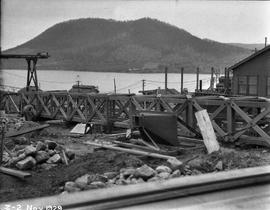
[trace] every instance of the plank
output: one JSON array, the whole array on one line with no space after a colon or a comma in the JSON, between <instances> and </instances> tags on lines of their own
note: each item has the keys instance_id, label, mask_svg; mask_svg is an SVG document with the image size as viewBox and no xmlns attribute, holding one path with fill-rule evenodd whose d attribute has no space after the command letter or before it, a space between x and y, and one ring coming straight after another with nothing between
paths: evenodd
<instances>
[{"instance_id":1,"label":"plank","mask_svg":"<svg viewBox=\"0 0 270 210\"><path fill-rule=\"evenodd\" d=\"M101 144L96 143L87 141L89 142L85 142L85 144L97 147L100 147L113 150L125 152L137 155L144 155L146 156L158 158L167 160L172 159L176 159L175 157L171 156L165 155L149 152L142 151L131 149L122 148L114 146Z\"/></svg>"},{"instance_id":2,"label":"plank","mask_svg":"<svg viewBox=\"0 0 270 210\"><path fill-rule=\"evenodd\" d=\"M45 124L43 125L37 126L35 127L22 130L10 133L7 133L6 137L14 137L28 133L38 130L46 128L50 126L49 124Z\"/></svg>"},{"instance_id":3,"label":"plank","mask_svg":"<svg viewBox=\"0 0 270 210\"><path fill-rule=\"evenodd\" d=\"M28 177L31 177L31 174L26 172L18 171L20 170L11 169L3 167L0 166L0 172L2 172L2 173L17 177L18 178L24 179Z\"/></svg>"},{"instance_id":4,"label":"plank","mask_svg":"<svg viewBox=\"0 0 270 210\"><path fill-rule=\"evenodd\" d=\"M205 110L197 111L195 114L197 121L203 137L204 143L207 149L208 153L209 154L220 149L218 142L217 142L215 133L209 116L206 110L204 109Z\"/></svg>"}]
</instances>

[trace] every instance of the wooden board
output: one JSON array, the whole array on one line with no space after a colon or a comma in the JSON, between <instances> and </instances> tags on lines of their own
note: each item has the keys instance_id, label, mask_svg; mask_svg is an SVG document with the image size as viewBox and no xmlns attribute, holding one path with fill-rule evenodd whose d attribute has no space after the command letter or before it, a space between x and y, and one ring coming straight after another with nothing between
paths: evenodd
<instances>
[{"instance_id":1,"label":"wooden board","mask_svg":"<svg viewBox=\"0 0 270 210\"><path fill-rule=\"evenodd\" d=\"M198 124L199 127L203 137L204 143L207 149L208 153L209 154L220 149L218 142L217 142L215 133L209 116L206 110L205 109L197 112L195 114Z\"/></svg>"},{"instance_id":2,"label":"wooden board","mask_svg":"<svg viewBox=\"0 0 270 210\"><path fill-rule=\"evenodd\" d=\"M1 172L5 174L11 175L19 178L24 179L28 177L31 177L31 174L26 172L24 172L17 170L7 168L3 167L0 167L0 172Z\"/></svg>"}]
</instances>

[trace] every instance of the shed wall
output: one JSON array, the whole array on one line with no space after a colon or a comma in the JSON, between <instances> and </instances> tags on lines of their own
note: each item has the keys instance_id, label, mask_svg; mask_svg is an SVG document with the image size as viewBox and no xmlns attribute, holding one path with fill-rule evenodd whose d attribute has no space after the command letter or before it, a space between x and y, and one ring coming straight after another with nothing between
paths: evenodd
<instances>
[{"instance_id":1,"label":"shed wall","mask_svg":"<svg viewBox=\"0 0 270 210\"><path fill-rule=\"evenodd\" d=\"M238 84L238 80L239 76L257 76L258 80L258 86L257 84L258 92L258 96L267 96L267 94L269 98L269 90L267 93L267 80L269 76L270 78L270 50L268 50L250 60L244 63L238 67L233 70L233 94L238 95L239 91L238 89L239 85Z\"/></svg>"}]
</instances>

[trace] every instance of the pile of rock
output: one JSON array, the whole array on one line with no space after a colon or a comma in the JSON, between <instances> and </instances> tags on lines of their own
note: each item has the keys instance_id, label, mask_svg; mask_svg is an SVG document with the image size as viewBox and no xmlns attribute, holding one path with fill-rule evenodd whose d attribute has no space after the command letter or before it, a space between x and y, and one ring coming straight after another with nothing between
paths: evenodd
<instances>
[{"instance_id":1,"label":"pile of rock","mask_svg":"<svg viewBox=\"0 0 270 210\"><path fill-rule=\"evenodd\" d=\"M179 169L173 171L170 167L163 165L159 166L155 169L154 169L147 165L142 166L138 168L128 167L130 168L123 168L118 172L108 172L101 175L99 174L94 175L86 174L78 178L74 181L70 181L66 182L64 188L63 186L64 193L71 192L75 192L84 190L95 189L99 188L112 187L118 185L124 185L141 183L157 181L161 181L172 178L179 177L183 175Z\"/></svg>"},{"instance_id":2,"label":"pile of rock","mask_svg":"<svg viewBox=\"0 0 270 210\"><path fill-rule=\"evenodd\" d=\"M46 140L43 142L39 140L36 144L24 145L16 145L11 153L13 157L9 157L9 160L5 155L5 166L14 167L14 166L21 170L27 170L32 169L35 165L41 168L47 170L55 166L58 164L67 162L72 160L76 157L74 153L66 150L55 142L50 140ZM25 137L21 137L19 141L26 141Z\"/></svg>"}]
</instances>

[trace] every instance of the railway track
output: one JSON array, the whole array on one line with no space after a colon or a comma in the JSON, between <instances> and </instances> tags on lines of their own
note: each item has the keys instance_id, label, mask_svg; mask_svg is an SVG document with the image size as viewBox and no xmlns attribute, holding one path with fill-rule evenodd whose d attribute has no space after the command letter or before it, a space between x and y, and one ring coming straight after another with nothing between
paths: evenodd
<instances>
[{"instance_id":1,"label":"railway track","mask_svg":"<svg viewBox=\"0 0 270 210\"><path fill-rule=\"evenodd\" d=\"M234 196L235 200L246 202L246 199L239 199L245 196L245 189L258 189L264 186L264 188L270 185L270 166L265 166L263 167L258 167L206 174L202 175L176 178L161 182L156 182L125 186L120 186L104 189L85 191L77 193L60 195L33 199L23 200L7 203L0 204L1 209L7 205L14 206L20 205L22 209L29 209L29 206L36 207L44 207L44 209L51 209L48 207L60 207L64 209L78 209L82 210L89 209L101 210L108 209L129 209L139 209L144 208L150 209L158 203L163 204L172 204L176 208L181 208L182 204L181 199L185 199L186 208L189 206L186 199L190 199L190 207L194 204L192 198L200 196L204 196L210 193L218 195L226 193L228 189L231 190L237 190L244 193L236 193ZM265 193L261 195L257 193L252 195L256 196L268 205L270 204L270 194L264 189ZM235 203L240 207L241 203ZM203 205L203 199L201 203Z\"/></svg>"}]
</instances>

